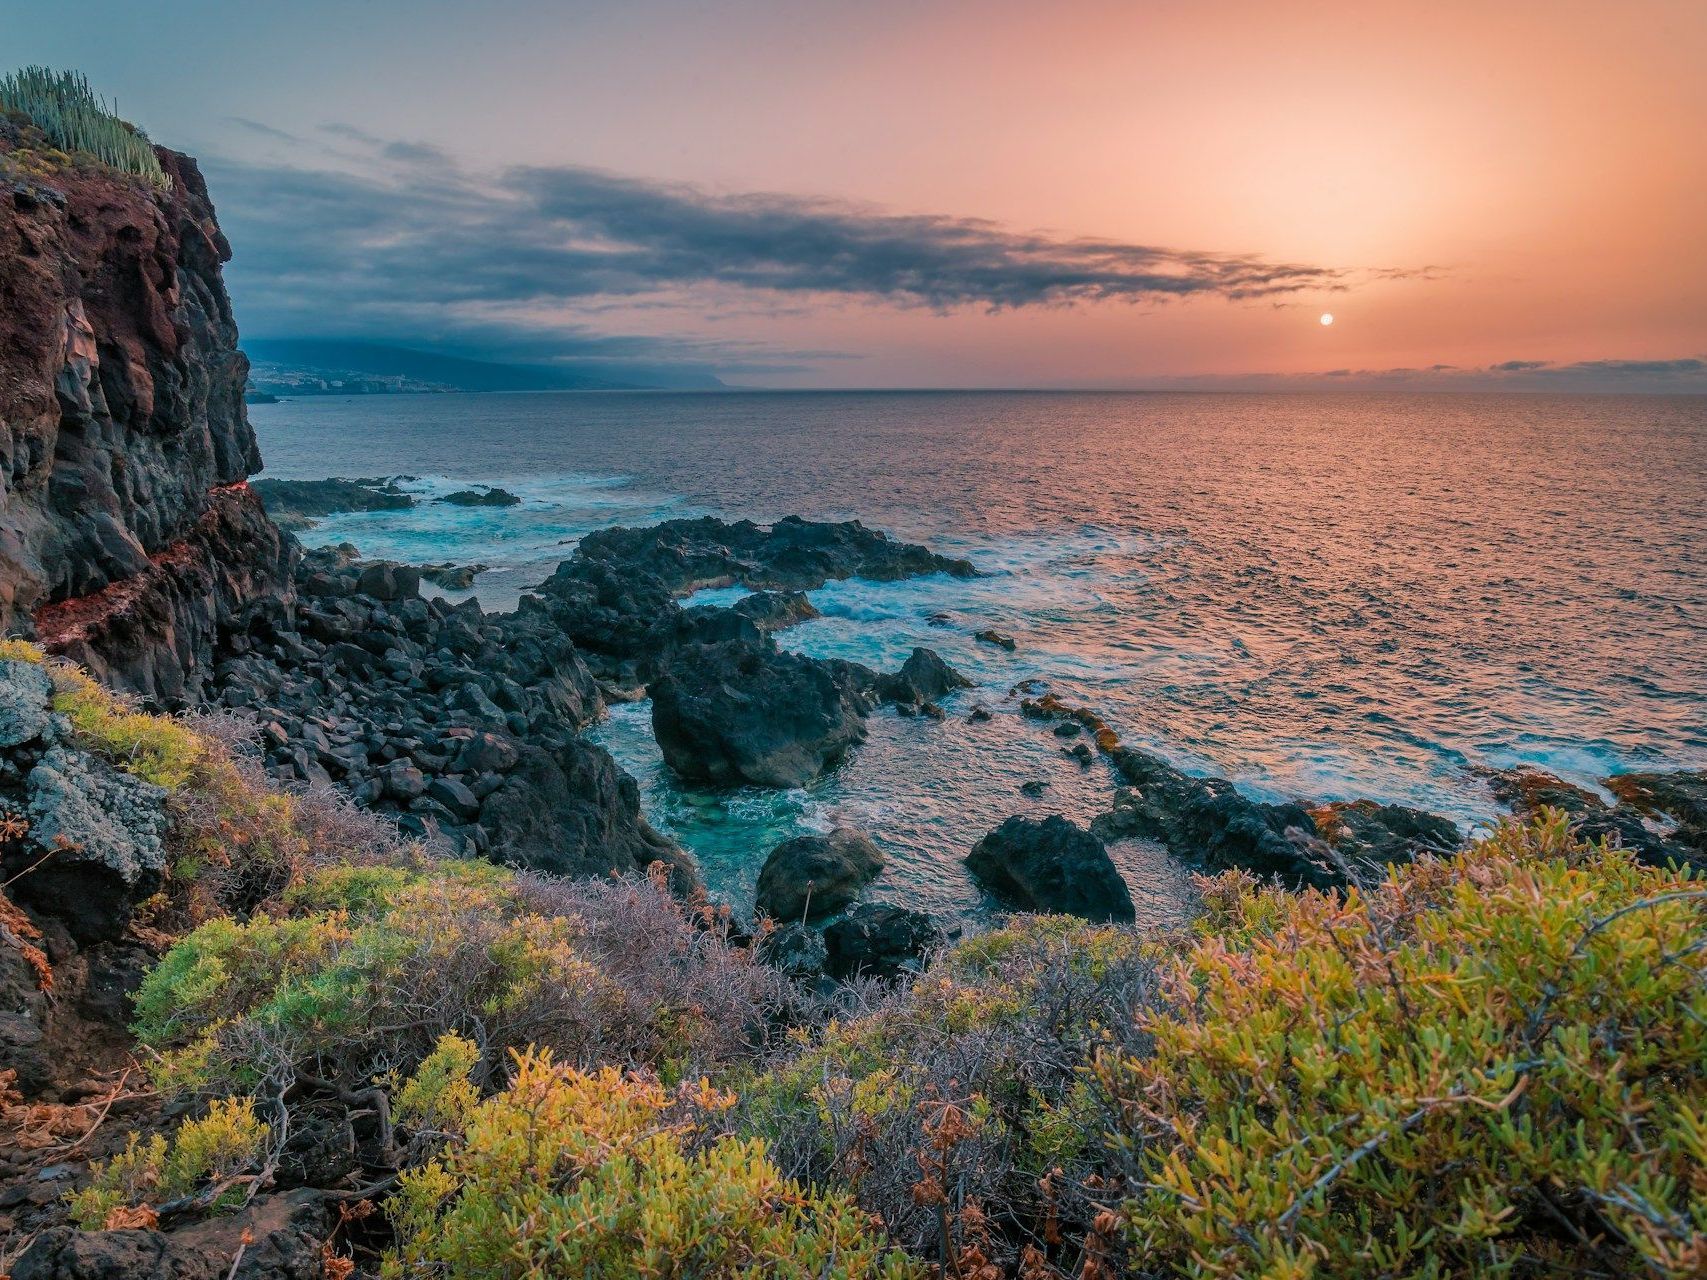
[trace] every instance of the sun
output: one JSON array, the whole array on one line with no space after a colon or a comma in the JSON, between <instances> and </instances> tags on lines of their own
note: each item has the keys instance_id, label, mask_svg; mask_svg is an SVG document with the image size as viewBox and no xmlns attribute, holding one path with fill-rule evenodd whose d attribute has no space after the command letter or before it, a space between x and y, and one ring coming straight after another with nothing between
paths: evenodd
<instances>
[{"instance_id":1,"label":"sun","mask_svg":"<svg viewBox=\"0 0 1707 1280\"><path fill-rule=\"evenodd\" d=\"M1320 317L1320 324L1325 327L1330 326L1334 323L1334 317L1332 313L1323 313Z\"/></svg>"}]
</instances>

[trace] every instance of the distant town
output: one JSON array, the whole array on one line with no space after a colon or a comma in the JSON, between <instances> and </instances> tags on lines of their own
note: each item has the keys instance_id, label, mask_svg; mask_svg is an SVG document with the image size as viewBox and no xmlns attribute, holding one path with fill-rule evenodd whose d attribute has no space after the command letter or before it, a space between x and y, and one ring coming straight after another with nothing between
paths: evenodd
<instances>
[{"instance_id":1,"label":"distant town","mask_svg":"<svg viewBox=\"0 0 1707 1280\"><path fill-rule=\"evenodd\" d=\"M286 398L325 395L364 395L451 392L462 389L449 383L427 381L402 374L378 374L349 371L307 370L269 363L258 362L252 365L246 389L246 399L251 403L267 403Z\"/></svg>"}]
</instances>

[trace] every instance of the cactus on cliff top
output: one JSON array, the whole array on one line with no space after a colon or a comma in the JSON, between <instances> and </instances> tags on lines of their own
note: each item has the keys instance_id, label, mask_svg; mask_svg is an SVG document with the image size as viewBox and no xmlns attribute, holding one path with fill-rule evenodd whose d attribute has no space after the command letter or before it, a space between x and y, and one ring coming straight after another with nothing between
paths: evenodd
<instances>
[{"instance_id":1,"label":"cactus on cliff top","mask_svg":"<svg viewBox=\"0 0 1707 1280\"><path fill-rule=\"evenodd\" d=\"M145 132L123 120L92 89L83 73L72 71L57 72L42 66L28 66L0 78L0 108L26 114L57 148L70 153L82 153L120 171L140 176L160 191L170 190L171 180L163 169Z\"/></svg>"}]
</instances>

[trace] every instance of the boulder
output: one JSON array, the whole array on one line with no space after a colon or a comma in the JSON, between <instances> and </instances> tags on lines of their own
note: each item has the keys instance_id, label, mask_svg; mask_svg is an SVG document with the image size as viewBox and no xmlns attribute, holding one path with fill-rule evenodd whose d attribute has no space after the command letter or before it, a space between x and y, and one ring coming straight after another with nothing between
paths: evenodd
<instances>
[{"instance_id":1,"label":"boulder","mask_svg":"<svg viewBox=\"0 0 1707 1280\"><path fill-rule=\"evenodd\" d=\"M826 835L811 834L788 839L770 852L757 882L757 906L765 914L781 921L813 920L833 914L852 902L860 889L880 872L885 862L881 851L863 832L841 827Z\"/></svg>"},{"instance_id":2,"label":"boulder","mask_svg":"<svg viewBox=\"0 0 1707 1280\"><path fill-rule=\"evenodd\" d=\"M979 842L965 861L972 873L1001 900L1021 910L1072 914L1094 921L1131 922L1136 916L1130 895L1101 840L1057 814L1039 820L1012 816Z\"/></svg>"},{"instance_id":3,"label":"boulder","mask_svg":"<svg viewBox=\"0 0 1707 1280\"><path fill-rule=\"evenodd\" d=\"M862 976L887 978L922 970L927 956L946 941L944 933L928 915L890 904L871 903L858 905L824 931L827 971L835 978Z\"/></svg>"},{"instance_id":4,"label":"boulder","mask_svg":"<svg viewBox=\"0 0 1707 1280\"><path fill-rule=\"evenodd\" d=\"M491 838L493 856L501 861L557 875L596 876L643 873L654 861L668 866L674 886L685 892L698 888L698 872L690 855L650 826L640 812L638 786L602 747L571 737L550 750L534 744L518 744L518 762L481 804L478 821Z\"/></svg>"},{"instance_id":5,"label":"boulder","mask_svg":"<svg viewBox=\"0 0 1707 1280\"><path fill-rule=\"evenodd\" d=\"M972 682L953 668L931 649L916 646L898 673L879 677L878 686L883 700L919 706L936 703L948 694L957 690L972 687Z\"/></svg>"},{"instance_id":6,"label":"boulder","mask_svg":"<svg viewBox=\"0 0 1707 1280\"><path fill-rule=\"evenodd\" d=\"M489 566L480 563L463 565L446 562L423 565L419 567L422 579L446 590L467 590L473 587L475 577L480 573L486 571Z\"/></svg>"},{"instance_id":7,"label":"boulder","mask_svg":"<svg viewBox=\"0 0 1707 1280\"><path fill-rule=\"evenodd\" d=\"M768 647L729 642L688 648L674 657L666 673L651 686L653 731L668 765L685 779L721 785L747 784L781 788L804 786L838 763L850 747L865 739L870 703L840 667Z\"/></svg>"},{"instance_id":8,"label":"boulder","mask_svg":"<svg viewBox=\"0 0 1707 1280\"><path fill-rule=\"evenodd\" d=\"M23 660L0 660L0 749L8 749L39 738L49 726L51 715L52 680L41 664Z\"/></svg>"},{"instance_id":9,"label":"boulder","mask_svg":"<svg viewBox=\"0 0 1707 1280\"><path fill-rule=\"evenodd\" d=\"M304 525L326 515L366 511L407 509L415 505L413 497L400 489L391 478L335 478L316 480L283 480L268 478L250 482L271 517L287 527Z\"/></svg>"},{"instance_id":10,"label":"boulder","mask_svg":"<svg viewBox=\"0 0 1707 1280\"><path fill-rule=\"evenodd\" d=\"M363 568L356 581L356 590L361 594L383 602L394 602L419 595L421 570L414 566L382 562L372 563Z\"/></svg>"},{"instance_id":11,"label":"boulder","mask_svg":"<svg viewBox=\"0 0 1707 1280\"><path fill-rule=\"evenodd\" d=\"M120 771L96 757L60 745L50 748L27 776L25 811L29 822L24 861L40 864L16 882L16 895L62 920L79 943L116 938L123 930L135 905L154 894L163 883L166 863L163 841L167 826L165 789Z\"/></svg>"},{"instance_id":12,"label":"boulder","mask_svg":"<svg viewBox=\"0 0 1707 1280\"><path fill-rule=\"evenodd\" d=\"M992 629L984 629L975 633L975 638L979 641L999 647L1011 653L1017 649L1016 641L1011 637Z\"/></svg>"},{"instance_id":13,"label":"boulder","mask_svg":"<svg viewBox=\"0 0 1707 1280\"><path fill-rule=\"evenodd\" d=\"M1310 811L1321 837L1352 864L1374 868L1409 861L1420 853L1451 853L1461 846L1462 838L1454 821L1416 808L1364 800L1331 803Z\"/></svg>"},{"instance_id":14,"label":"boulder","mask_svg":"<svg viewBox=\"0 0 1707 1280\"><path fill-rule=\"evenodd\" d=\"M764 962L786 976L803 980L817 978L824 972L827 961L827 947L823 935L818 931L797 922L783 925L766 935L760 945L759 955Z\"/></svg>"}]
</instances>

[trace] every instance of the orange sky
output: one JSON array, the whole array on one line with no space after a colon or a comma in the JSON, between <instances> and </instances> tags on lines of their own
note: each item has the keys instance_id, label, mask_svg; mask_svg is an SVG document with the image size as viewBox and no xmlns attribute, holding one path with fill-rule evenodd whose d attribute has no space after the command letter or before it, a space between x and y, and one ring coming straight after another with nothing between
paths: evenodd
<instances>
[{"instance_id":1,"label":"orange sky","mask_svg":"<svg viewBox=\"0 0 1707 1280\"><path fill-rule=\"evenodd\" d=\"M229 116L301 133L306 122L355 121L378 137L431 141L476 169L517 163L587 165L724 192L772 191L864 201L890 211L978 216L1016 227L1355 269L1439 269L1430 279L1355 277L1348 293L1240 303L1218 300L940 313L857 298L790 299L788 314L714 293L602 306L596 322L626 331L846 353L769 381L848 385L1133 383L1194 375L1488 364L1506 360L1666 359L1707 355L1707 4L1699 0L1515 3L873 3L495 4L476 21L463 5L380 2L313 22L314 3L280 14L237 15L198 1L143 18L116 3L75 32L17 17L39 5L0 0L20 59L79 64L161 139L218 153L258 149ZM184 60L165 81L134 55L137 41L175 46Z\"/></svg>"}]
</instances>

